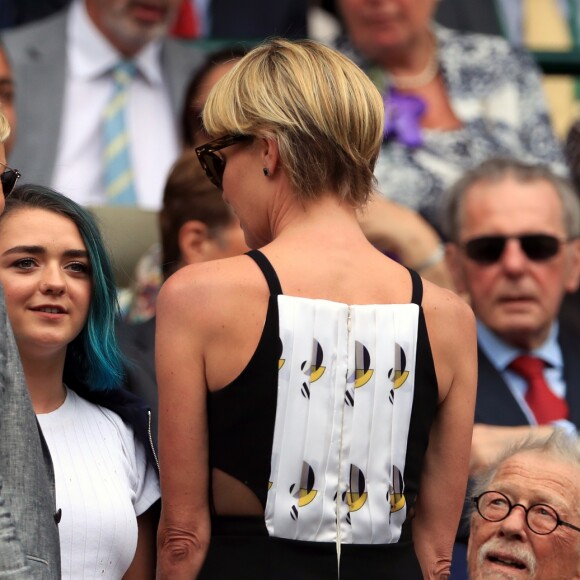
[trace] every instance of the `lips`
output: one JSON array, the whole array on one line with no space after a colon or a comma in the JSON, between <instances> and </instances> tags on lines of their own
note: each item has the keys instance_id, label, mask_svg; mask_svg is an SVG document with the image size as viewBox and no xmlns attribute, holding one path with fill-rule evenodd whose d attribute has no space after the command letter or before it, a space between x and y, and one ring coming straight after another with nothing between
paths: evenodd
<instances>
[{"instance_id":1,"label":"lips","mask_svg":"<svg viewBox=\"0 0 580 580\"><path fill-rule=\"evenodd\" d=\"M36 312L41 312L49 314L66 314L66 309L59 305L42 305L40 306L33 307L30 309Z\"/></svg>"},{"instance_id":2,"label":"lips","mask_svg":"<svg viewBox=\"0 0 580 580\"><path fill-rule=\"evenodd\" d=\"M517 305L528 304L537 301L536 297L529 295L515 295L513 296L502 296L497 298L497 302L501 304L508 305Z\"/></svg>"},{"instance_id":3,"label":"lips","mask_svg":"<svg viewBox=\"0 0 580 580\"><path fill-rule=\"evenodd\" d=\"M516 571L524 571L528 569L527 564L521 559L516 556L508 554L491 553L487 555L487 561L492 564L510 568Z\"/></svg>"},{"instance_id":4,"label":"lips","mask_svg":"<svg viewBox=\"0 0 580 580\"><path fill-rule=\"evenodd\" d=\"M135 16L143 21L154 23L164 21L166 14L165 9L161 6L144 2L134 2L132 5L132 9Z\"/></svg>"}]
</instances>

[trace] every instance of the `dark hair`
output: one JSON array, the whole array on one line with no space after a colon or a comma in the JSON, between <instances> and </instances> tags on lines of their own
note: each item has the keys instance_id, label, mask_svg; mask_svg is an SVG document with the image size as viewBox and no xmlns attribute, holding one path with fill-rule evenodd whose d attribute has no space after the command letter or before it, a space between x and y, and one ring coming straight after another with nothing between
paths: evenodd
<instances>
[{"instance_id":1,"label":"dark hair","mask_svg":"<svg viewBox=\"0 0 580 580\"><path fill-rule=\"evenodd\" d=\"M222 194L208 179L198 161L197 156L193 150L188 150L182 154L171 170L164 191L163 204L159 214L159 219L162 249L162 268L165 279L178 269L181 258L179 243L179 231L183 224L191 220L198 220L203 223L211 230L229 225L233 219L233 215L228 205L223 201Z\"/></svg>"},{"instance_id":2,"label":"dark hair","mask_svg":"<svg viewBox=\"0 0 580 580\"><path fill-rule=\"evenodd\" d=\"M71 385L79 382L91 391L100 391L114 389L120 385L123 375L122 359L118 348L115 330L115 321L119 312L112 266L100 232L94 219L89 212L78 204L63 195L43 186L28 184L16 187L7 198L4 212L0 217L0 224L12 212L35 208L52 212L70 219L77 227L87 250L91 267L92 287L92 294L86 323L80 333L68 346L65 362L63 380Z\"/></svg>"},{"instance_id":3,"label":"dark hair","mask_svg":"<svg viewBox=\"0 0 580 580\"><path fill-rule=\"evenodd\" d=\"M184 103L184 107L181 118L181 127L183 143L185 147L193 147L195 144L195 136L203 127L201 119L201 109L196 105L195 100L202 84L211 70L215 67L233 60L241 59L249 51L243 45L237 44L219 50L208 55L206 60L191 79L186 89Z\"/></svg>"}]
</instances>

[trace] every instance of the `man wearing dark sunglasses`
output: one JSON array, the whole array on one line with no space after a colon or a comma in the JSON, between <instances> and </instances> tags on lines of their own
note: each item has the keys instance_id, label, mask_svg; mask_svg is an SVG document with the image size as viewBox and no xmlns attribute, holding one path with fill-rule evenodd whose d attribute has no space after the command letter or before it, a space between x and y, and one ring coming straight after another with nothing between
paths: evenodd
<instances>
[{"instance_id":1,"label":"man wearing dark sunglasses","mask_svg":"<svg viewBox=\"0 0 580 580\"><path fill-rule=\"evenodd\" d=\"M570 184L543 166L532 166L510 159L495 159L486 162L466 174L450 191L446 201L443 223L448 240L447 261L457 289L469 299L478 320L478 389L470 467L472 476L485 468L505 445L533 431L547 434L559 426L573 431L580 426L580 363L577 354L579 339L568 334L558 323L558 314L565 294L578 289L580 273L580 203Z\"/></svg>"},{"instance_id":2,"label":"man wearing dark sunglasses","mask_svg":"<svg viewBox=\"0 0 580 580\"><path fill-rule=\"evenodd\" d=\"M57 580L60 576L60 553L58 533L51 459L41 434L30 401L16 345L7 314L3 290L0 285L0 578L29 579L45 578ZM4 145L10 131L6 118L0 108L0 215L4 209L4 197L9 195L20 176L19 172L6 165Z\"/></svg>"}]
</instances>

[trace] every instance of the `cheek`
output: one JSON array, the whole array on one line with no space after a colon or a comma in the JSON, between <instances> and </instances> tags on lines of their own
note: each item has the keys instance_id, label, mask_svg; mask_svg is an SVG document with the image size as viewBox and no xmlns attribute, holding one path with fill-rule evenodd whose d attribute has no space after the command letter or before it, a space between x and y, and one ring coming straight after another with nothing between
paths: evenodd
<instances>
[{"instance_id":1,"label":"cheek","mask_svg":"<svg viewBox=\"0 0 580 580\"><path fill-rule=\"evenodd\" d=\"M84 325L87 319L92 297L92 285L90 281L79 280L72 286L69 285L69 290L71 297L75 302L79 312L82 316Z\"/></svg>"},{"instance_id":2,"label":"cheek","mask_svg":"<svg viewBox=\"0 0 580 580\"><path fill-rule=\"evenodd\" d=\"M498 282L498 272L496 272L494 268L483 268L470 266L465 270L465 277L466 285L470 294L476 299L479 299L484 301L492 295Z\"/></svg>"},{"instance_id":3,"label":"cheek","mask_svg":"<svg viewBox=\"0 0 580 580\"><path fill-rule=\"evenodd\" d=\"M578 557L580 546L564 541L560 538L550 538L552 542L534 542L533 550L538 563L539 572L538 577L545 578L570 578L577 577L578 571L580 567L578 564Z\"/></svg>"},{"instance_id":4,"label":"cheek","mask_svg":"<svg viewBox=\"0 0 580 580\"><path fill-rule=\"evenodd\" d=\"M30 279L26 280L24 276L17 277L15 276L8 276L3 272L0 271L0 283L2 284L7 305L23 300L34 292L35 288Z\"/></svg>"}]
</instances>

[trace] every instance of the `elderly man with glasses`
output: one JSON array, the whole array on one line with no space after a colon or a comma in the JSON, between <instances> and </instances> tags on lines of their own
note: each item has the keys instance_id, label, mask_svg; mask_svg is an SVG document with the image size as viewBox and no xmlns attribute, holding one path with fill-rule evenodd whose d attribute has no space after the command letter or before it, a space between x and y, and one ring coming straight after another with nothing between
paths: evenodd
<instances>
[{"instance_id":1,"label":"elderly man with glasses","mask_svg":"<svg viewBox=\"0 0 580 580\"><path fill-rule=\"evenodd\" d=\"M468 550L470 580L482 580L488 578L580 579L580 444L577 438L558 430L547 439L530 438L511 449L477 479L472 500L474 507L471 517L471 532Z\"/></svg>"}]
</instances>

